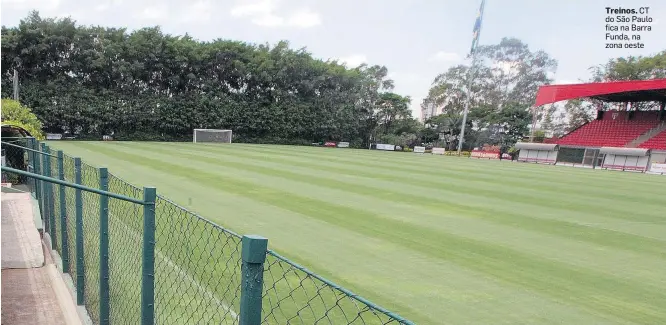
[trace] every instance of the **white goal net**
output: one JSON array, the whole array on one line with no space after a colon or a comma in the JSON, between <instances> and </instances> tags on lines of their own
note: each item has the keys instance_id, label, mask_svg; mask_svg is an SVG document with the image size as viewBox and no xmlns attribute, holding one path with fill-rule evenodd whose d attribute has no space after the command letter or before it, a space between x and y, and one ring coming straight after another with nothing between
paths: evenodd
<instances>
[{"instance_id":1,"label":"white goal net","mask_svg":"<svg viewBox=\"0 0 666 325\"><path fill-rule=\"evenodd\" d=\"M196 143L210 142L219 143L232 143L232 130L208 129L194 129L193 136L193 142Z\"/></svg>"}]
</instances>

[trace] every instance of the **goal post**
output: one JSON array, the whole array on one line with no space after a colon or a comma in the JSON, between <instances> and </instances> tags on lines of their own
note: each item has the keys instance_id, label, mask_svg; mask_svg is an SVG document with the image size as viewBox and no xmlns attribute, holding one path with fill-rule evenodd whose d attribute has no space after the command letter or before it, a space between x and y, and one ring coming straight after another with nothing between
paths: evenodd
<instances>
[{"instance_id":1,"label":"goal post","mask_svg":"<svg viewBox=\"0 0 666 325\"><path fill-rule=\"evenodd\" d=\"M232 130L212 129L194 129L193 136L193 143L230 143L232 142Z\"/></svg>"}]
</instances>

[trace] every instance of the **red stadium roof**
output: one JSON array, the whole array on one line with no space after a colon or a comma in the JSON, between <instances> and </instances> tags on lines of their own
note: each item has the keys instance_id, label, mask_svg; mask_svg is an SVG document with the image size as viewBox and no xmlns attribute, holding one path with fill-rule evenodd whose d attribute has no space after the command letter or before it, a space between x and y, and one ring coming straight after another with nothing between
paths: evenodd
<instances>
[{"instance_id":1,"label":"red stadium roof","mask_svg":"<svg viewBox=\"0 0 666 325\"><path fill-rule=\"evenodd\" d=\"M540 106L557 102L559 101L580 98L591 98L607 102L619 102L666 101L666 79L655 79L651 80L623 81L577 84L555 85L540 86L534 106Z\"/></svg>"}]
</instances>

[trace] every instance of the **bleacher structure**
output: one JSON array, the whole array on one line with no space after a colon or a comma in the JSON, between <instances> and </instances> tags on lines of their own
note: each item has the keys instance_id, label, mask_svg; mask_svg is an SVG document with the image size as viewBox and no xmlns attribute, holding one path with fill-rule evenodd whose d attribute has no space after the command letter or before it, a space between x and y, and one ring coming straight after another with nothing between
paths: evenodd
<instances>
[{"instance_id":1,"label":"bleacher structure","mask_svg":"<svg viewBox=\"0 0 666 325\"><path fill-rule=\"evenodd\" d=\"M523 142L516 144L520 151L518 161L556 164L629 171L649 172L666 174L666 79L650 80L609 82L568 85L552 85L540 87L534 108L565 100L584 98L598 102L615 103L619 109L607 110L599 109L595 120L587 123L559 138L550 139L542 144ZM630 102L656 102L652 110L641 111L631 108Z\"/></svg>"}]
</instances>

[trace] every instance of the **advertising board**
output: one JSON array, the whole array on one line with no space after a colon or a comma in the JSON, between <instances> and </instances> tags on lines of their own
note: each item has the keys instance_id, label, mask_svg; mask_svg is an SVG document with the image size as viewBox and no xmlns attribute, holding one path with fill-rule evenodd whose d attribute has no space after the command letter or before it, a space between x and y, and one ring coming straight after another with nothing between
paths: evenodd
<instances>
[{"instance_id":1,"label":"advertising board","mask_svg":"<svg viewBox=\"0 0 666 325\"><path fill-rule=\"evenodd\" d=\"M340 142L336 145L340 148L348 148L349 146L349 142Z\"/></svg>"},{"instance_id":2,"label":"advertising board","mask_svg":"<svg viewBox=\"0 0 666 325\"><path fill-rule=\"evenodd\" d=\"M652 163L650 167L650 172L657 173L666 173L666 163Z\"/></svg>"},{"instance_id":3,"label":"advertising board","mask_svg":"<svg viewBox=\"0 0 666 325\"><path fill-rule=\"evenodd\" d=\"M445 148L440 148L434 147L432 150L432 154L435 155L444 155L445 153Z\"/></svg>"},{"instance_id":4,"label":"advertising board","mask_svg":"<svg viewBox=\"0 0 666 325\"><path fill-rule=\"evenodd\" d=\"M376 146L377 150L381 150L394 151L395 149L395 145L387 144L377 144Z\"/></svg>"},{"instance_id":5,"label":"advertising board","mask_svg":"<svg viewBox=\"0 0 666 325\"><path fill-rule=\"evenodd\" d=\"M499 152L490 152L477 150L473 150L475 151L472 151L470 157L474 158L495 159L499 159L500 155Z\"/></svg>"},{"instance_id":6,"label":"advertising board","mask_svg":"<svg viewBox=\"0 0 666 325\"><path fill-rule=\"evenodd\" d=\"M425 147L420 146L416 146L415 145L413 153L414 152L415 153L425 153Z\"/></svg>"}]
</instances>

